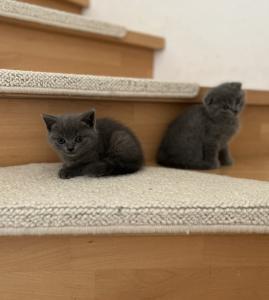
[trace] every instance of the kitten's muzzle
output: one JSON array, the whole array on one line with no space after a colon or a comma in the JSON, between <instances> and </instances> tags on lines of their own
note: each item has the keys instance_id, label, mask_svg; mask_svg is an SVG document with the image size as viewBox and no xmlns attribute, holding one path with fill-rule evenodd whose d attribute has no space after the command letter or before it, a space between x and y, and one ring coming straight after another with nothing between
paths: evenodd
<instances>
[{"instance_id":1,"label":"kitten's muzzle","mask_svg":"<svg viewBox=\"0 0 269 300\"><path fill-rule=\"evenodd\" d=\"M75 147L72 146L68 146L67 149L67 153L74 153Z\"/></svg>"}]
</instances>

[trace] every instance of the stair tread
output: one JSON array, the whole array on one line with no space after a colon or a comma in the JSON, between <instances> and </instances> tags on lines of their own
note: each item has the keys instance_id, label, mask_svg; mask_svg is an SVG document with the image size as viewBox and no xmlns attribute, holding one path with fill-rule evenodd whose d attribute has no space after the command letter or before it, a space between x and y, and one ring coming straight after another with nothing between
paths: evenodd
<instances>
[{"instance_id":1,"label":"stair tread","mask_svg":"<svg viewBox=\"0 0 269 300\"><path fill-rule=\"evenodd\" d=\"M116 25L100 21L98 21L74 14L40 6L11 0L0 1L0 18L12 22L27 24L36 28L36 27L59 30L68 33L90 36L139 46L155 49L162 49L164 46L164 40L163 38L151 35L129 31L123 26Z\"/></svg>"},{"instance_id":2,"label":"stair tread","mask_svg":"<svg viewBox=\"0 0 269 300\"><path fill-rule=\"evenodd\" d=\"M30 165L0 168L1 187L0 210L0 234L71 233L157 233L220 232L254 232L258 233L269 232L269 182L234 178L191 171L179 170L156 167L148 167L134 175L97 179L85 177L81 177L69 180L61 180L56 176L60 164L34 164Z\"/></svg>"},{"instance_id":3,"label":"stair tread","mask_svg":"<svg viewBox=\"0 0 269 300\"><path fill-rule=\"evenodd\" d=\"M146 79L127 78L100 76L67 74L25 71L9 70L0 70L0 94L15 94L40 95L90 97L88 96L109 97L128 97L137 99L142 98L169 98L174 100L182 98L192 98L196 97L199 91L199 86L194 83L185 83L169 82Z\"/></svg>"}]
</instances>

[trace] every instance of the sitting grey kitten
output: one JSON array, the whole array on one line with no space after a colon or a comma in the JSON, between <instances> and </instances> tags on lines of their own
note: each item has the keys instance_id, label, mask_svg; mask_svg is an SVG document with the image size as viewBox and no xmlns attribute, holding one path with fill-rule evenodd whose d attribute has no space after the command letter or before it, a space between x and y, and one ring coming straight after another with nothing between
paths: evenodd
<instances>
[{"instance_id":1,"label":"sitting grey kitten","mask_svg":"<svg viewBox=\"0 0 269 300\"><path fill-rule=\"evenodd\" d=\"M131 173L138 171L142 166L144 161L143 154L139 141L130 129L119 123L110 119L95 119L95 109L85 113L56 116L44 114L43 118L46 124L48 131L49 141L64 163L63 167L59 170L59 177L63 179L68 179L73 177L86 175L98 177L102 176L117 175Z\"/></svg>"},{"instance_id":2,"label":"sitting grey kitten","mask_svg":"<svg viewBox=\"0 0 269 300\"><path fill-rule=\"evenodd\" d=\"M244 106L244 93L241 87L241 83L232 82L222 84L210 90L203 100L203 104L191 107L170 124L161 143L157 156L157 162L161 165L169 167L188 169L212 169L217 168L221 165L231 165L233 161L229 152L228 143L232 136L236 133L239 128L239 114Z\"/></svg>"}]
</instances>

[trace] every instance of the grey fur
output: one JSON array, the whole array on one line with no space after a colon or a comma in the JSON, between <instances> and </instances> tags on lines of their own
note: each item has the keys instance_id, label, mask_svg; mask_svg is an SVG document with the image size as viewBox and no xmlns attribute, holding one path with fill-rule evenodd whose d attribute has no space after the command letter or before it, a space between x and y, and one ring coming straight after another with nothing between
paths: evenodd
<instances>
[{"instance_id":1,"label":"grey fur","mask_svg":"<svg viewBox=\"0 0 269 300\"><path fill-rule=\"evenodd\" d=\"M231 138L239 130L239 114L242 110L244 106L244 93L241 87L241 83L233 82L222 84L210 90L203 100L203 104L194 106L188 109L169 125L161 143L157 156L157 162L161 165L169 167L188 169L212 169L227 165L231 165L233 161L229 151L228 144Z\"/></svg>"},{"instance_id":2,"label":"grey fur","mask_svg":"<svg viewBox=\"0 0 269 300\"><path fill-rule=\"evenodd\" d=\"M141 168L144 162L143 153L139 141L129 128L111 119L95 119L95 109L88 112L80 114L71 114L55 116L44 114L43 118L47 127L49 141L64 163L63 167L59 170L59 177L63 179L68 179L73 177L86 175L99 177L100 176L118 175L136 172Z\"/></svg>"}]
</instances>

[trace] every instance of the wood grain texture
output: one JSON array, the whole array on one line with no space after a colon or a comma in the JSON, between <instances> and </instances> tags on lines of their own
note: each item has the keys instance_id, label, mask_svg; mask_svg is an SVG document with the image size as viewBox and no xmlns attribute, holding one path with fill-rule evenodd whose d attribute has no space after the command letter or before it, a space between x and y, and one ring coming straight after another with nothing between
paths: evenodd
<instances>
[{"instance_id":1,"label":"wood grain texture","mask_svg":"<svg viewBox=\"0 0 269 300\"><path fill-rule=\"evenodd\" d=\"M21 2L38 5L46 7L60 10L72 13L81 14L83 9L89 6L89 4L88 0L18 0Z\"/></svg>"},{"instance_id":2,"label":"wood grain texture","mask_svg":"<svg viewBox=\"0 0 269 300\"><path fill-rule=\"evenodd\" d=\"M48 145L46 135L46 130L41 119L41 113L59 114L70 112L80 112L88 110L93 107L96 107L98 117L110 117L128 125L136 134L141 141L145 154L147 164L150 165L154 164L156 153L161 139L166 127L175 117L186 109L189 105L185 103L146 102L124 101L115 101L95 100L30 98L18 99L20 98L1 98L0 105L0 135L5 142L0 145L0 166L23 164L34 162L52 162L57 161L57 157ZM235 166L222 168L212 172L238 177L269 180L269 106L264 106L248 105L242 115L242 127L240 133L232 140L231 147L232 153L235 158Z\"/></svg>"},{"instance_id":3,"label":"wood grain texture","mask_svg":"<svg viewBox=\"0 0 269 300\"><path fill-rule=\"evenodd\" d=\"M100 75L120 76L127 77L142 77L151 78L153 67L153 51L142 47L136 47L93 39L62 34L22 27L12 24L0 23L0 34L1 38L0 53L0 68L39 71L74 73Z\"/></svg>"},{"instance_id":4,"label":"wood grain texture","mask_svg":"<svg viewBox=\"0 0 269 300\"><path fill-rule=\"evenodd\" d=\"M176 300L180 299L195 300L213 300L217 299L242 300L267 300L269 296L269 235L192 235L188 236L88 236L74 237L70 236L18 237L0 237L0 289L1 299L8 300L50 299L69 300L117 300L121 299L136 300L156 299L165 300Z\"/></svg>"},{"instance_id":5,"label":"wood grain texture","mask_svg":"<svg viewBox=\"0 0 269 300\"><path fill-rule=\"evenodd\" d=\"M13 24L22 28L28 28L56 33L71 35L78 37L84 37L84 38L100 40L104 42L113 42L119 44L128 45L145 48L153 50L162 50L165 46L165 39L161 37L149 34L131 31L127 31L126 35L122 38L114 37L108 35L91 33L78 30L74 29L66 28L53 25L47 25L35 22L26 21L22 21L18 19L8 17L0 16L0 22L6 24Z\"/></svg>"},{"instance_id":6,"label":"wood grain texture","mask_svg":"<svg viewBox=\"0 0 269 300\"><path fill-rule=\"evenodd\" d=\"M133 44L138 46L147 47L157 50L163 49L165 46L165 39L151 35L138 32L130 31L128 31L126 36L123 39L124 42L128 44Z\"/></svg>"},{"instance_id":7,"label":"wood grain texture","mask_svg":"<svg viewBox=\"0 0 269 300\"><path fill-rule=\"evenodd\" d=\"M79 5L83 7L88 7L90 4L90 0L63 0L70 3L73 3Z\"/></svg>"}]
</instances>

